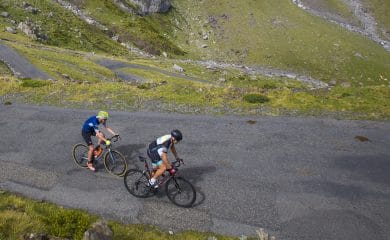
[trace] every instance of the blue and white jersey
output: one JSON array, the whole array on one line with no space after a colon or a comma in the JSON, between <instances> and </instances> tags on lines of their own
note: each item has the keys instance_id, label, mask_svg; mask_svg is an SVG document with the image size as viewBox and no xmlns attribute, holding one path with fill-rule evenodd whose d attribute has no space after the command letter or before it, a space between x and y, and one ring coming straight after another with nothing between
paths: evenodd
<instances>
[{"instance_id":1,"label":"blue and white jersey","mask_svg":"<svg viewBox=\"0 0 390 240\"><path fill-rule=\"evenodd\" d=\"M95 116L91 116L93 117L88 118L83 125L82 130L82 132L88 133L97 132L99 131L99 123L100 125L99 119Z\"/></svg>"},{"instance_id":2,"label":"blue and white jersey","mask_svg":"<svg viewBox=\"0 0 390 240\"><path fill-rule=\"evenodd\" d=\"M167 153L172 143L171 139L171 135L165 135L158 138L157 138L156 142L159 147L157 150L157 151L160 157L163 153Z\"/></svg>"}]
</instances>

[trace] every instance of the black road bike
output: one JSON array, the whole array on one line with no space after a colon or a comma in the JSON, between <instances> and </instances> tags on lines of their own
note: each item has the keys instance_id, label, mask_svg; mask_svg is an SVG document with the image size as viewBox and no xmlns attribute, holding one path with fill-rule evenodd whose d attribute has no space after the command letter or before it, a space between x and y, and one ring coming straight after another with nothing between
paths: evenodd
<instances>
[{"instance_id":1,"label":"black road bike","mask_svg":"<svg viewBox=\"0 0 390 240\"><path fill-rule=\"evenodd\" d=\"M125 186L129 193L139 198L144 198L149 197L155 194L165 185L165 192L169 200L178 206L187 208L192 207L196 199L196 191L194 186L188 181L182 177L178 175L178 169L180 165L185 163L181 159L174 162L172 162L172 166L176 171L172 174L167 171L157 180L158 188L150 185L149 181L152 175L152 171L149 167L146 157L139 156L139 160L144 163L144 170L136 169L131 169L126 172L124 176L124 182Z\"/></svg>"}]
</instances>

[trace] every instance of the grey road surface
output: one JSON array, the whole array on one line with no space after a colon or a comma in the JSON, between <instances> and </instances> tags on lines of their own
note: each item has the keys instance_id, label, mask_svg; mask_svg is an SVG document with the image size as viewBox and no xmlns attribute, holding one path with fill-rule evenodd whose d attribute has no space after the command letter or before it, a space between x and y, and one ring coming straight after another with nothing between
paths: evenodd
<instances>
[{"instance_id":1,"label":"grey road surface","mask_svg":"<svg viewBox=\"0 0 390 240\"><path fill-rule=\"evenodd\" d=\"M3 61L11 70L16 76L21 78L42 79L46 80L49 79L54 79L46 73L38 69L25 58L18 53L17 51L0 41L0 61Z\"/></svg>"},{"instance_id":2,"label":"grey road surface","mask_svg":"<svg viewBox=\"0 0 390 240\"><path fill-rule=\"evenodd\" d=\"M177 231L191 229L237 235L254 235L257 228L263 228L283 240L318 240L322 239L343 240L388 240L390 235L390 124L381 122L357 121L345 121L328 119L273 117L217 117L141 112L110 112L109 125L121 134L122 141L113 146L125 154L131 166L139 165L135 160L137 155L145 153L146 147L154 138L167 133L173 128L180 128L184 134L184 141L177 146L179 153L187 162L180 173L194 183L198 192L198 198L193 208L185 209L174 206L163 193L147 199L137 199L126 192L122 178L112 177L101 167L96 173L78 167L73 163L71 155L72 146L81 141L80 131L83 121L97 111L65 109L19 105L0 105L0 187L37 199L45 200L69 207L84 209L110 219L116 219L128 223L144 223L157 225L166 230Z\"/></svg>"}]
</instances>

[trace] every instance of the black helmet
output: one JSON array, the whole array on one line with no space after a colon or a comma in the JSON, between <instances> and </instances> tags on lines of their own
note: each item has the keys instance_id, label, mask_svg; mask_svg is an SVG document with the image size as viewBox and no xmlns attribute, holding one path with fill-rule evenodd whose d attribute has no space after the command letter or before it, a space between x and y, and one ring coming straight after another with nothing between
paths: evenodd
<instances>
[{"instance_id":1,"label":"black helmet","mask_svg":"<svg viewBox=\"0 0 390 240\"><path fill-rule=\"evenodd\" d=\"M175 140L180 141L183 139L182 133L178 130L176 129L174 130L172 130L171 135Z\"/></svg>"}]
</instances>

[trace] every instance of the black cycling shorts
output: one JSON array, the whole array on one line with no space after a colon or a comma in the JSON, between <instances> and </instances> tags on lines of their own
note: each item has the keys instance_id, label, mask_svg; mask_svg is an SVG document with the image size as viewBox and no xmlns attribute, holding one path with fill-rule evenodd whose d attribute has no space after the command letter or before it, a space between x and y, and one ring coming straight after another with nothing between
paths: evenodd
<instances>
[{"instance_id":1,"label":"black cycling shorts","mask_svg":"<svg viewBox=\"0 0 390 240\"><path fill-rule=\"evenodd\" d=\"M96 133L94 132L83 132L82 130L82 136L88 146L90 145L94 145L93 144L91 137L92 136L96 136Z\"/></svg>"}]
</instances>

